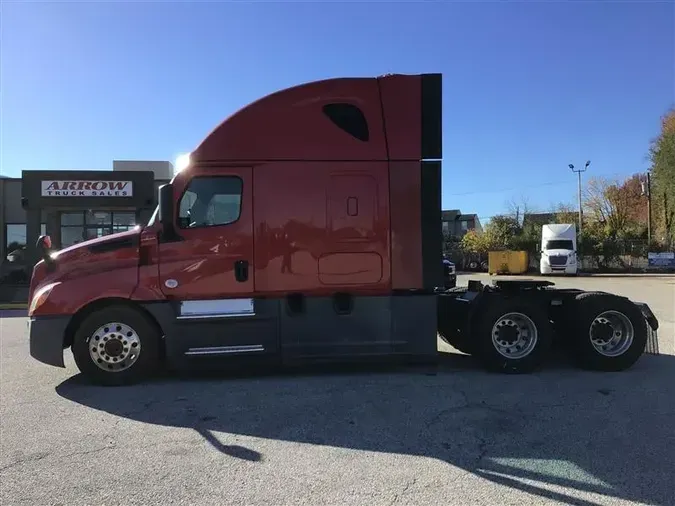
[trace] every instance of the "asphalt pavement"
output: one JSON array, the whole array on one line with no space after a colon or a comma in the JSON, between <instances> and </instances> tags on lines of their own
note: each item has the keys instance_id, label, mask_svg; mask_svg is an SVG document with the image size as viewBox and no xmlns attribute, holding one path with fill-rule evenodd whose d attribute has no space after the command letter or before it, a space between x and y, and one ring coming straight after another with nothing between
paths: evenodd
<instances>
[{"instance_id":1,"label":"asphalt pavement","mask_svg":"<svg viewBox=\"0 0 675 506\"><path fill-rule=\"evenodd\" d=\"M675 493L672 471L675 452L675 355L644 356L633 369L620 373L592 373L577 370L564 360L555 361L540 373L521 377L485 373L467 356L449 354L438 369L412 368L366 371L344 369L266 374L257 370L247 377L166 378L134 387L102 388L83 384L68 352L66 370L42 365L29 358L22 313L0 317L0 503L4 505L312 505L518 505L567 504L582 505L673 504ZM643 287L646 300L669 326L670 337L660 333L664 348L672 339L675 288L666 281Z\"/></svg>"}]
</instances>

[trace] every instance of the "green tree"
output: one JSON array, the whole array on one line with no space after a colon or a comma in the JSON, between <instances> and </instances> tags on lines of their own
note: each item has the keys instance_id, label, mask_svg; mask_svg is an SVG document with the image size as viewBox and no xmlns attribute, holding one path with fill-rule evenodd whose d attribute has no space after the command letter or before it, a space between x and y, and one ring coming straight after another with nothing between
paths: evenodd
<instances>
[{"instance_id":1,"label":"green tree","mask_svg":"<svg viewBox=\"0 0 675 506\"><path fill-rule=\"evenodd\" d=\"M486 245L489 251L503 250L512 249L517 244L518 238L521 234L522 230L515 218L502 215L498 215L491 218L485 227L484 233Z\"/></svg>"},{"instance_id":2,"label":"green tree","mask_svg":"<svg viewBox=\"0 0 675 506\"><path fill-rule=\"evenodd\" d=\"M450 256L454 258L457 253L461 252L462 248L460 240L455 237L448 234L443 234L443 253Z\"/></svg>"},{"instance_id":3,"label":"green tree","mask_svg":"<svg viewBox=\"0 0 675 506\"><path fill-rule=\"evenodd\" d=\"M661 118L661 127L658 137L651 142L650 153L652 181L652 201L654 210L653 217L657 237L663 240L667 246L671 246L675 240L675 109L671 109Z\"/></svg>"},{"instance_id":4,"label":"green tree","mask_svg":"<svg viewBox=\"0 0 675 506\"><path fill-rule=\"evenodd\" d=\"M486 240L486 235L477 233L475 230L469 230L462 238L460 242L461 250L466 253L481 254L488 252L488 246Z\"/></svg>"}]
</instances>

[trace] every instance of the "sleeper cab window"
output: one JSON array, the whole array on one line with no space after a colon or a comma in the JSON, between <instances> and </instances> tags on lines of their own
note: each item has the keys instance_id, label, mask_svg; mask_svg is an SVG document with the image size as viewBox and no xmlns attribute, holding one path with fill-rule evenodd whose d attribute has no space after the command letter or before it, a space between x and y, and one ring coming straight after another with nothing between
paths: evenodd
<instances>
[{"instance_id":1,"label":"sleeper cab window","mask_svg":"<svg viewBox=\"0 0 675 506\"><path fill-rule=\"evenodd\" d=\"M331 103L323 106L323 113L339 128L343 130L358 140L365 142L369 141L369 129L367 121L364 114L361 109L354 105L346 103Z\"/></svg>"},{"instance_id":2,"label":"sleeper cab window","mask_svg":"<svg viewBox=\"0 0 675 506\"><path fill-rule=\"evenodd\" d=\"M179 228L186 229L228 225L237 221L240 217L243 185L242 179L235 176L199 176L194 178L188 183L187 187L180 200L178 222Z\"/></svg>"}]
</instances>

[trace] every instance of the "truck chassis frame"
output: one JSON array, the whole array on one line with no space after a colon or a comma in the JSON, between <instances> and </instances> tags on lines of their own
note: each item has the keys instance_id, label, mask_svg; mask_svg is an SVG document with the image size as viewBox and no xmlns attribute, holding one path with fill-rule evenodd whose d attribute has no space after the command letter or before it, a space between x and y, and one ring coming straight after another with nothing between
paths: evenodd
<instances>
[{"instance_id":1,"label":"truck chassis frame","mask_svg":"<svg viewBox=\"0 0 675 506\"><path fill-rule=\"evenodd\" d=\"M648 354L659 355L658 330L658 320L646 303L630 301L630 299L605 292L588 292L580 289L564 288L553 288L554 283L550 281L522 279L523 280L496 280L490 285L485 285L479 281L470 281L468 287L457 288L449 290L439 290L439 332L445 331L448 335L442 336L445 341L463 351L472 352L474 328L486 309L494 305L496 299L518 299L534 307L538 307L545 313L551 328L554 344L563 347L579 337L573 334L576 329L574 323L579 308L578 299L592 296L622 302L636 307L644 320L647 337L644 352Z\"/></svg>"}]
</instances>

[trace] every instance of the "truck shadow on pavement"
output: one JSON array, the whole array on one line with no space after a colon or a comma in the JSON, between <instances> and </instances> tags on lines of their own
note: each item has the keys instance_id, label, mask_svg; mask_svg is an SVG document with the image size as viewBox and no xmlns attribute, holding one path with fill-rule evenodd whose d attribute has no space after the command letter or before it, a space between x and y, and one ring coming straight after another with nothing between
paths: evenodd
<instances>
[{"instance_id":1,"label":"truck shadow on pavement","mask_svg":"<svg viewBox=\"0 0 675 506\"><path fill-rule=\"evenodd\" d=\"M509 376L483 373L457 354L436 369L399 368L395 370L302 372L221 378L167 379L132 387L103 389L85 384L77 375L56 387L57 394L70 401L114 415L161 426L193 428L223 455L255 462L266 459L255 448L258 438L436 458L496 483L552 501L587 506L605 503L611 498L670 506L675 495L672 473L675 448L675 356L644 356L632 370L621 373L592 373L558 366L533 375Z\"/></svg>"}]
</instances>

